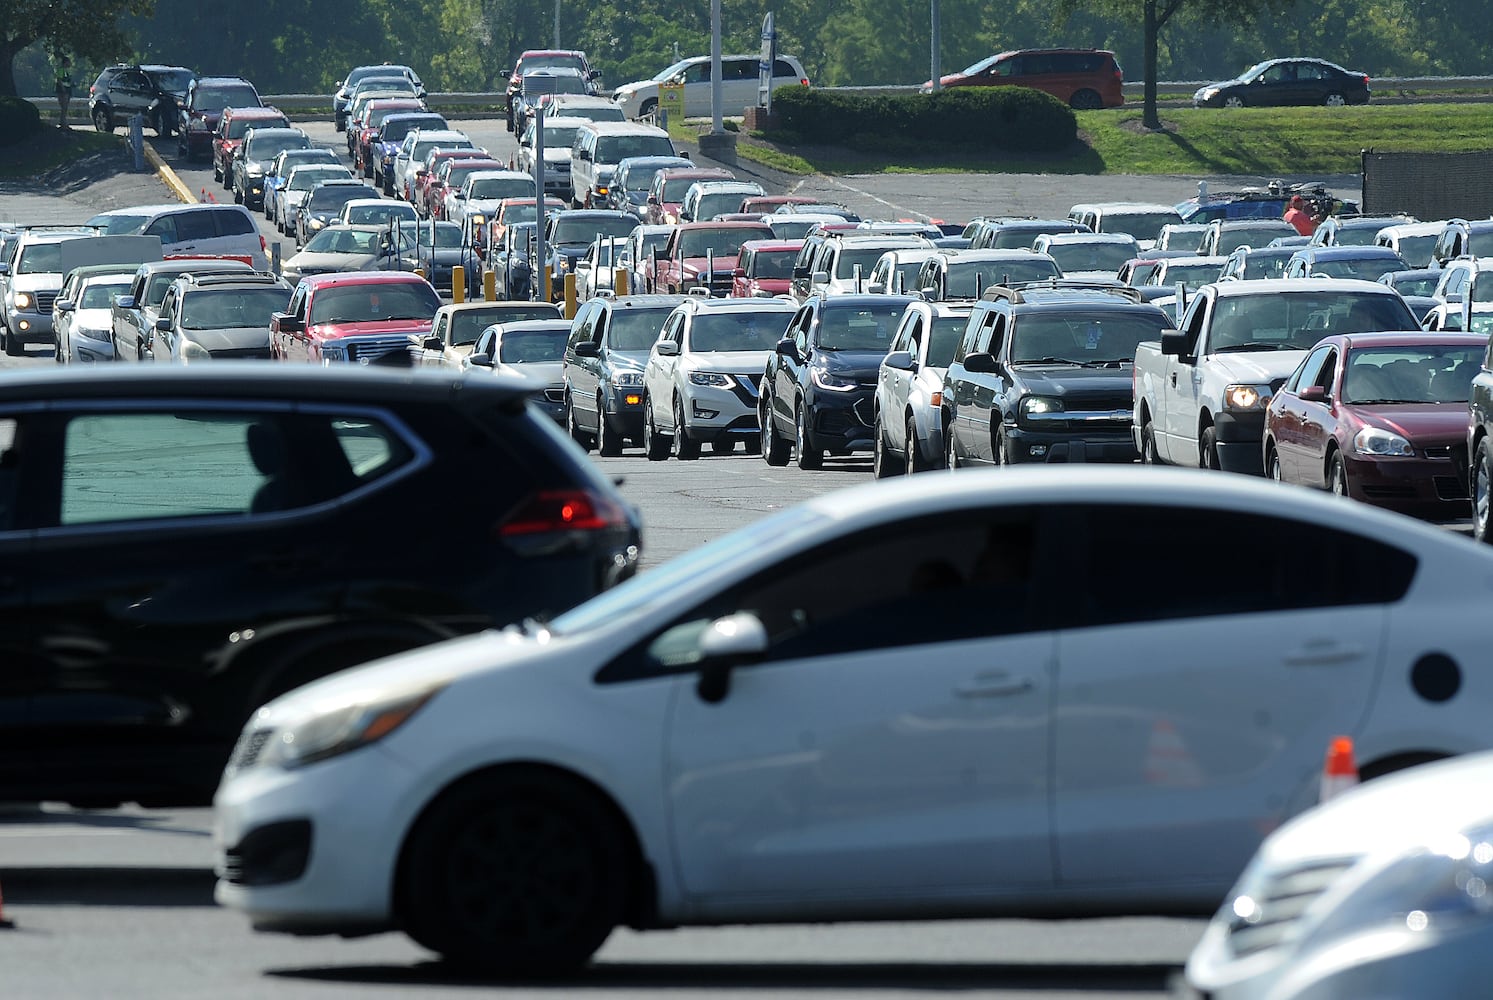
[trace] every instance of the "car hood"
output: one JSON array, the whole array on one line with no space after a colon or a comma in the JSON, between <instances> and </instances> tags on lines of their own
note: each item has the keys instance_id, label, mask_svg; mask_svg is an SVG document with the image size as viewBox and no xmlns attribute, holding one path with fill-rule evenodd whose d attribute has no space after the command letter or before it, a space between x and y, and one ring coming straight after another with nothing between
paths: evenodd
<instances>
[{"instance_id":1,"label":"car hood","mask_svg":"<svg viewBox=\"0 0 1493 1000\"><path fill-rule=\"evenodd\" d=\"M1221 377L1231 382L1248 383L1265 383L1289 377L1308 352L1304 350L1290 350L1264 353L1216 353L1209 356L1210 363Z\"/></svg>"},{"instance_id":2,"label":"car hood","mask_svg":"<svg viewBox=\"0 0 1493 1000\"><path fill-rule=\"evenodd\" d=\"M100 308L75 309L71 323L74 328L83 328L97 330L110 328L112 324L112 310Z\"/></svg>"},{"instance_id":3,"label":"car hood","mask_svg":"<svg viewBox=\"0 0 1493 1000\"><path fill-rule=\"evenodd\" d=\"M316 272L354 270L360 270L374 259L373 255L362 253L341 253L301 251L285 261L284 267L288 269L297 269L303 274Z\"/></svg>"},{"instance_id":4,"label":"car hood","mask_svg":"<svg viewBox=\"0 0 1493 1000\"><path fill-rule=\"evenodd\" d=\"M1354 416L1364 424L1381 428L1413 441L1432 441L1459 440L1466 436L1468 424L1468 407L1466 402L1448 403L1425 403L1355 406L1349 405Z\"/></svg>"},{"instance_id":5,"label":"car hood","mask_svg":"<svg viewBox=\"0 0 1493 1000\"><path fill-rule=\"evenodd\" d=\"M401 320L386 320L312 324L309 331L319 339L336 339L344 337L389 334L406 334L410 333L423 334L432 328L432 320L399 319Z\"/></svg>"},{"instance_id":6,"label":"car hood","mask_svg":"<svg viewBox=\"0 0 1493 1000\"><path fill-rule=\"evenodd\" d=\"M471 257L470 252L460 248L437 248L433 250L424 246L421 250L421 260L433 260L436 264L447 267L462 263Z\"/></svg>"},{"instance_id":7,"label":"car hood","mask_svg":"<svg viewBox=\"0 0 1493 1000\"><path fill-rule=\"evenodd\" d=\"M570 164L572 150L567 147L554 148L550 147L546 147L544 151L544 159L546 164L555 163L562 163L566 165Z\"/></svg>"},{"instance_id":8,"label":"car hood","mask_svg":"<svg viewBox=\"0 0 1493 1000\"><path fill-rule=\"evenodd\" d=\"M648 360L649 352L645 351L641 352L610 350L607 353L607 360L610 367L617 370L643 370Z\"/></svg>"},{"instance_id":9,"label":"car hood","mask_svg":"<svg viewBox=\"0 0 1493 1000\"><path fill-rule=\"evenodd\" d=\"M269 346L269 327L267 321L264 326L256 327L230 328L183 331L183 337L212 352L223 350L235 350Z\"/></svg>"},{"instance_id":10,"label":"car hood","mask_svg":"<svg viewBox=\"0 0 1493 1000\"><path fill-rule=\"evenodd\" d=\"M1016 365L1011 368L1029 392L1049 396L1113 394L1121 392L1128 393L1133 391L1133 367L1128 363L1118 368L1090 368L1062 365Z\"/></svg>"},{"instance_id":11,"label":"car hood","mask_svg":"<svg viewBox=\"0 0 1493 1000\"><path fill-rule=\"evenodd\" d=\"M814 353L813 364L830 373L865 382L874 382L878 375L881 361L886 355L885 351L876 352L860 351L841 351L820 349Z\"/></svg>"},{"instance_id":12,"label":"car hood","mask_svg":"<svg viewBox=\"0 0 1493 1000\"><path fill-rule=\"evenodd\" d=\"M753 350L751 351L722 351L702 353L690 356L687 368L692 371L713 371L741 375L761 376L767 361L774 351L769 350ZM792 314L785 316L785 325Z\"/></svg>"},{"instance_id":13,"label":"car hood","mask_svg":"<svg viewBox=\"0 0 1493 1000\"><path fill-rule=\"evenodd\" d=\"M747 280L757 288L773 295L785 293L791 289L791 278L756 278Z\"/></svg>"},{"instance_id":14,"label":"car hood","mask_svg":"<svg viewBox=\"0 0 1493 1000\"><path fill-rule=\"evenodd\" d=\"M498 374L521 376L539 388L562 385L563 381L563 362L534 362L514 364L499 364L495 370Z\"/></svg>"}]
</instances>

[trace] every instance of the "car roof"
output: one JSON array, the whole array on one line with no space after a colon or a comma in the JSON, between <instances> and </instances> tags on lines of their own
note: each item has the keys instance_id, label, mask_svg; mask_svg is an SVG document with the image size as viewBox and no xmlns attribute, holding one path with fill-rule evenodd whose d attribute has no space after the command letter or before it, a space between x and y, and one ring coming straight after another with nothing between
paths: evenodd
<instances>
[{"instance_id":1,"label":"car roof","mask_svg":"<svg viewBox=\"0 0 1493 1000\"><path fill-rule=\"evenodd\" d=\"M1134 237L1128 234L1116 233L1086 233L1064 233L1042 234L1046 245L1057 245L1061 246L1090 244L1095 243L1110 243L1123 244L1136 242Z\"/></svg>"},{"instance_id":2,"label":"car roof","mask_svg":"<svg viewBox=\"0 0 1493 1000\"><path fill-rule=\"evenodd\" d=\"M583 127L594 131L599 135L653 135L667 137L668 133L661 129L654 126L633 122L618 122L614 121L600 122L588 120Z\"/></svg>"},{"instance_id":3,"label":"car roof","mask_svg":"<svg viewBox=\"0 0 1493 1000\"><path fill-rule=\"evenodd\" d=\"M520 300L508 300L492 301L479 300L460 303L447 303L440 307L440 311L450 314L488 309L496 309L500 311L510 310L515 311L530 309L544 305L542 303Z\"/></svg>"},{"instance_id":4,"label":"car roof","mask_svg":"<svg viewBox=\"0 0 1493 1000\"><path fill-rule=\"evenodd\" d=\"M343 272L304 276L300 283L316 288L339 285L360 284L399 284L428 283L425 278L410 271L381 271Z\"/></svg>"},{"instance_id":5,"label":"car roof","mask_svg":"<svg viewBox=\"0 0 1493 1000\"><path fill-rule=\"evenodd\" d=\"M1176 213L1175 206L1157 203L1121 202L1101 202L1074 205L1071 211L1097 211L1107 214L1133 214Z\"/></svg>"},{"instance_id":6,"label":"car roof","mask_svg":"<svg viewBox=\"0 0 1493 1000\"><path fill-rule=\"evenodd\" d=\"M1337 292L1350 291L1378 294L1399 295L1394 290L1377 282L1351 278L1280 278L1267 281L1233 281L1221 282L1211 285L1220 297L1237 297L1253 295L1273 295L1294 292L1329 291Z\"/></svg>"},{"instance_id":7,"label":"car roof","mask_svg":"<svg viewBox=\"0 0 1493 1000\"><path fill-rule=\"evenodd\" d=\"M1345 345L1348 349L1373 347L1442 346L1467 346L1486 347L1488 340L1487 334L1468 333L1460 331L1436 331L1410 330L1363 333L1341 334L1328 339L1337 340Z\"/></svg>"},{"instance_id":8,"label":"car roof","mask_svg":"<svg viewBox=\"0 0 1493 1000\"><path fill-rule=\"evenodd\" d=\"M700 296L689 296L676 308L696 312L794 312L797 308L797 303L778 298L752 298L742 297L720 298L707 298Z\"/></svg>"},{"instance_id":9,"label":"car roof","mask_svg":"<svg viewBox=\"0 0 1493 1000\"><path fill-rule=\"evenodd\" d=\"M947 257L951 261L966 262L976 262L988 260L1006 260L1051 259L1049 255L1019 248L944 248L936 251L936 255Z\"/></svg>"},{"instance_id":10,"label":"car roof","mask_svg":"<svg viewBox=\"0 0 1493 1000\"><path fill-rule=\"evenodd\" d=\"M1443 231L1446 223L1438 221L1430 222L1402 223L1394 223L1382 226L1380 232L1388 231L1401 236L1428 235L1436 235Z\"/></svg>"},{"instance_id":11,"label":"car roof","mask_svg":"<svg viewBox=\"0 0 1493 1000\"><path fill-rule=\"evenodd\" d=\"M685 300L688 296L663 294L639 294L637 295L601 297L591 300L606 308L637 308L672 307Z\"/></svg>"},{"instance_id":12,"label":"car roof","mask_svg":"<svg viewBox=\"0 0 1493 1000\"><path fill-rule=\"evenodd\" d=\"M276 118L285 118L285 113L274 107L237 107L231 106L224 109L224 113L236 118L261 118L265 119Z\"/></svg>"},{"instance_id":13,"label":"car roof","mask_svg":"<svg viewBox=\"0 0 1493 1000\"><path fill-rule=\"evenodd\" d=\"M742 250L765 251L784 251L801 249L804 243L803 239L793 240L762 239L745 241L742 245Z\"/></svg>"},{"instance_id":14,"label":"car roof","mask_svg":"<svg viewBox=\"0 0 1493 1000\"><path fill-rule=\"evenodd\" d=\"M1357 246L1334 246L1304 248L1296 252L1305 258L1320 260L1347 259L1401 259L1399 254L1393 248L1367 245Z\"/></svg>"},{"instance_id":15,"label":"car roof","mask_svg":"<svg viewBox=\"0 0 1493 1000\"><path fill-rule=\"evenodd\" d=\"M806 301L817 301L821 309L862 308L870 306L885 306L894 303L904 305L921 299L917 296L898 294L879 294L859 293L845 294L837 293L828 295L818 294L812 295Z\"/></svg>"}]
</instances>

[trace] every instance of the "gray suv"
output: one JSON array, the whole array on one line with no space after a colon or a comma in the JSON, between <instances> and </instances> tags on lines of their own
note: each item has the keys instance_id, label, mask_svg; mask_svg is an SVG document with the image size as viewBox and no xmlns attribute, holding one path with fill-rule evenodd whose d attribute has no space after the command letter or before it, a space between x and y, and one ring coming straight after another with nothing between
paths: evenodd
<instances>
[{"instance_id":1,"label":"gray suv","mask_svg":"<svg viewBox=\"0 0 1493 1000\"><path fill-rule=\"evenodd\" d=\"M644 369L651 349L671 311L686 298L678 295L615 296L603 294L583 304L574 318L563 361L564 399L564 423L569 435L586 451L594 445L602 456L620 455L624 439L641 446L643 434Z\"/></svg>"}]
</instances>

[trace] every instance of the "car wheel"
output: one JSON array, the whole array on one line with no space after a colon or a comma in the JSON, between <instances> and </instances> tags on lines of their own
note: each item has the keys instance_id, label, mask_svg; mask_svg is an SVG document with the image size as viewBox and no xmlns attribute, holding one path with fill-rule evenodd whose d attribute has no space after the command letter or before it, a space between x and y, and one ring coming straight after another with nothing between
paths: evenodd
<instances>
[{"instance_id":1,"label":"car wheel","mask_svg":"<svg viewBox=\"0 0 1493 1000\"><path fill-rule=\"evenodd\" d=\"M648 118L654 115L657 111L658 103L656 99L648 99L642 103L639 109L639 118Z\"/></svg>"},{"instance_id":2,"label":"car wheel","mask_svg":"<svg viewBox=\"0 0 1493 1000\"><path fill-rule=\"evenodd\" d=\"M569 396L567 395L565 405L565 424L567 432L574 442L580 446L583 451L589 452L592 446L592 437L578 427L575 418L574 409Z\"/></svg>"},{"instance_id":3,"label":"car wheel","mask_svg":"<svg viewBox=\"0 0 1493 1000\"><path fill-rule=\"evenodd\" d=\"M622 439L609 427L602 399L598 397L597 402L598 424L596 436L596 442L598 453L601 457L616 457L621 455L622 449Z\"/></svg>"},{"instance_id":4,"label":"car wheel","mask_svg":"<svg viewBox=\"0 0 1493 1000\"><path fill-rule=\"evenodd\" d=\"M662 461L668 458L671 448L671 442L659 433L657 429L650 400L645 395L644 404L645 413L643 445L646 457L649 461Z\"/></svg>"},{"instance_id":5,"label":"car wheel","mask_svg":"<svg viewBox=\"0 0 1493 1000\"><path fill-rule=\"evenodd\" d=\"M1142 425L1141 438L1141 460L1144 465L1162 465L1156 446L1154 424L1148 417Z\"/></svg>"},{"instance_id":6,"label":"car wheel","mask_svg":"<svg viewBox=\"0 0 1493 1000\"><path fill-rule=\"evenodd\" d=\"M1095 91L1091 89L1082 89L1072 95L1069 102L1071 107L1076 110L1097 110L1103 107L1102 97Z\"/></svg>"},{"instance_id":7,"label":"car wheel","mask_svg":"<svg viewBox=\"0 0 1493 1000\"><path fill-rule=\"evenodd\" d=\"M1227 108L1242 108L1247 105L1243 98L1236 95L1229 95L1223 99L1223 106Z\"/></svg>"},{"instance_id":8,"label":"car wheel","mask_svg":"<svg viewBox=\"0 0 1493 1000\"><path fill-rule=\"evenodd\" d=\"M759 421L762 455L767 465L774 467L782 467L787 465L790 459L791 449L789 443L779 436L774 426L770 399L764 392L759 403Z\"/></svg>"},{"instance_id":9,"label":"car wheel","mask_svg":"<svg viewBox=\"0 0 1493 1000\"><path fill-rule=\"evenodd\" d=\"M699 458L701 451L701 445L699 441L691 438L688 434L685 426L682 402L676 397L673 404L674 430L672 441L672 445L675 457L683 461L695 460Z\"/></svg>"},{"instance_id":10,"label":"car wheel","mask_svg":"<svg viewBox=\"0 0 1493 1000\"><path fill-rule=\"evenodd\" d=\"M879 412L874 422L873 435L873 446L872 465L873 477L877 479L884 479L901 472L902 468L892 469L895 463L885 440L885 430Z\"/></svg>"},{"instance_id":11,"label":"car wheel","mask_svg":"<svg viewBox=\"0 0 1493 1000\"><path fill-rule=\"evenodd\" d=\"M1484 438L1478 445L1472 471L1473 485L1473 533L1475 538L1484 543L1493 544L1493 531L1490 531L1490 503L1493 503L1493 453L1489 449L1488 439Z\"/></svg>"},{"instance_id":12,"label":"car wheel","mask_svg":"<svg viewBox=\"0 0 1493 1000\"><path fill-rule=\"evenodd\" d=\"M24 355L24 347L14 334L7 330L0 330L0 338L4 341L3 346L5 355L12 357L18 357Z\"/></svg>"},{"instance_id":13,"label":"car wheel","mask_svg":"<svg viewBox=\"0 0 1493 1000\"><path fill-rule=\"evenodd\" d=\"M1331 92L1326 95L1323 102L1325 106L1332 107L1341 107L1346 105L1346 100L1343 94L1336 92Z\"/></svg>"},{"instance_id":14,"label":"car wheel","mask_svg":"<svg viewBox=\"0 0 1493 1000\"><path fill-rule=\"evenodd\" d=\"M906 422L905 437L905 449L903 463L906 474L911 475L932 470L933 464L924 459L917 434L915 419L909 415Z\"/></svg>"},{"instance_id":15,"label":"car wheel","mask_svg":"<svg viewBox=\"0 0 1493 1000\"><path fill-rule=\"evenodd\" d=\"M807 425L808 421L802 400L795 408L795 428L796 434L795 447L797 466L804 470L815 470L822 467L823 459L823 450L815 446L811 438L811 433Z\"/></svg>"},{"instance_id":16,"label":"car wheel","mask_svg":"<svg viewBox=\"0 0 1493 1000\"><path fill-rule=\"evenodd\" d=\"M1347 481L1345 464L1342 458L1341 453L1334 451L1329 461L1328 468L1328 487L1332 494L1345 498L1349 496L1349 489Z\"/></svg>"},{"instance_id":17,"label":"car wheel","mask_svg":"<svg viewBox=\"0 0 1493 1000\"><path fill-rule=\"evenodd\" d=\"M235 184L233 187L233 199L235 204L244 204L245 202L243 191Z\"/></svg>"},{"instance_id":18,"label":"car wheel","mask_svg":"<svg viewBox=\"0 0 1493 1000\"><path fill-rule=\"evenodd\" d=\"M1267 449L1266 463L1267 477L1276 482L1283 482L1283 469L1276 449L1272 446Z\"/></svg>"},{"instance_id":19,"label":"car wheel","mask_svg":"<svg viewBox=\"0 0 1493 1000\"><path fill-rule=\"evenodd\" d=\"M440 797L416 823L400 861L397 897L402 924L413 939L456 964L506 974L558 973L582 966L623 919L633 872L627 847L630 837L600 797L546 775L486 774L464 781Z\"/></svg>"},{"instance_id":20,"label":"car wheel","mask_svg":"<svg viewBox=\"0 0 1493 1000\"><path fill-rule=\"evenodd\" d=\"M114 125L110 111L107 107L101 105L94 108L92 116L93 124L98 132L112 134L114 130Z\"/></svg>"},{"instance_id":21,"label":"car wheel","mask_svg":"<svg viewBox=\"0 0 1493 1000\"><path fill-rule=\"evenodd\" d=\"M1218 454L1215 429L1210 425L1201 433L1199 448L1199 464L1201 468L1213 470L1221 470Z\"/></svg>"}]
</instances>

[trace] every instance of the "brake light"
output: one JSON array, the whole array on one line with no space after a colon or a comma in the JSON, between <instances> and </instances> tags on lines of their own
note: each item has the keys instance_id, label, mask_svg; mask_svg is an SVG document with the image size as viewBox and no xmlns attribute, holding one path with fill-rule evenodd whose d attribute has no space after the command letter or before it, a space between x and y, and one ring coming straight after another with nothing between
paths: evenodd
<instances>
[{"instance_id":1,"label":"brake light","mask_svg":"<svg viewBox=\"0 0 1493 1000\"><path fill-rule=\"evenodd\" d=\"M268 252L266 237L262 234L260 234L261 252Z\"/></svg>"},{"instance_id":2,"label":"brake light","mask_svg":"<svg viewBox=\"0 0 1493 1000\"><path fill-rule=\"evenodd\" d=\"M608 498L586 490L567 490L541 491L526 500L497 525L497 534L504 539L516 539L557 532L587 532L602 531L626 526L627 518L621 507Z\"/></svg>"},{"instance_id":3,"label":"brake light","mask_svg":"<svg viewBox=\"0 0 1493 1000\"><path fill-rule=\"evenodd\" d=\"M1366 75L1363 78L1363 82L1366 87L1370 84L1370 77Z\"/></svg>"},{"instance_id":4,"label":"brake light","mask_svg":"<svg viewBox=\"0 0 1493 1000\"><path fill-rule=\"evenodd\" d=\"M801 78L799 82L801 86L807 87L810 85L807 78Z\"/></svg>"}]
</instances>

